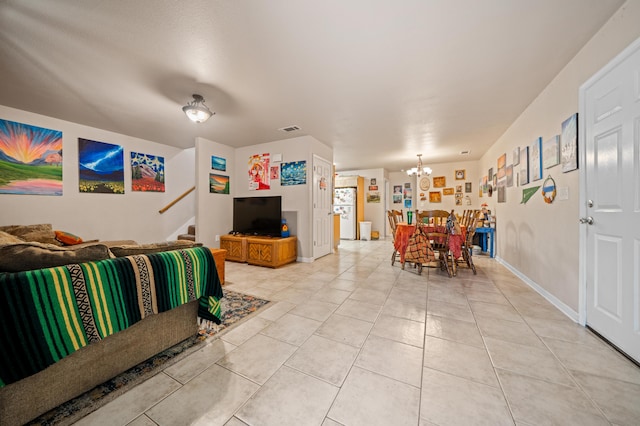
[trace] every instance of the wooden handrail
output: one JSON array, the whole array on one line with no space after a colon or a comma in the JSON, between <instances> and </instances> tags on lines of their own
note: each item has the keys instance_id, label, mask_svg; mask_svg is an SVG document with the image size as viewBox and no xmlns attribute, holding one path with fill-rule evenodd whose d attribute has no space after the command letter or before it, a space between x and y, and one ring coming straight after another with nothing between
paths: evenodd
<instances>
[{"instance_id":1,"label":"wooden handrail","mask_svg":"<svg viewBox=\"0 0 640 426\"><path fill-rule=\"evenodd\" d=\"M195 185L193 187L189 189L182 194L163 208L159 210L159 213L162 214L178 202L183 198L196 189Z\"/></svg>"}]
</instances>

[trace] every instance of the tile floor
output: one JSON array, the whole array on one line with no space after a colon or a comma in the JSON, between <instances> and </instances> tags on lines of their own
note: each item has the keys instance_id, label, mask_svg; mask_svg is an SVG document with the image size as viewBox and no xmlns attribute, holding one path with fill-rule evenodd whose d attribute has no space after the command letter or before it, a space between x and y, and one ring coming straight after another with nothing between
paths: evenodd
<instances>
[{"instance_id":1,"label":"tile floor","mask_svg":"<svg viewBox=\"0 0 640 426\"><path fill-rule=\"evenodd\" d=\"M477 255L478 275L462 268L452 280L433 268L423 271L422 275L390 265L391 243L387 241L342 242L338 253L311 263L296 263L275 270L227 262L227 288L274 300L272 306L211 342L207 346L81 420L78 424L95 425L388 425L570 425L640 425L640 369L581 327L576 325L497 262Z\"/></svg>"}]
</instances>

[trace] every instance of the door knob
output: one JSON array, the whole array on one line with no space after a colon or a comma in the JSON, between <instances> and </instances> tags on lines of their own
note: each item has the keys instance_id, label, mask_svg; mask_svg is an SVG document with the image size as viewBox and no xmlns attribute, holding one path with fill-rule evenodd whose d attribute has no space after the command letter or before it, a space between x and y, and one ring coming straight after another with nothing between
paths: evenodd
<instances>
[{"instance_id":1,"label":"door knob","mask_svg":"<svg viewBox=\"0 0 640 426\"><path fill-rule=\"evenodd\" d=\"M584 218L580 218L579 220L581 224L585 224L592 225L594 222L593 218L591 216Z\"/></svg>"}]
</instances>

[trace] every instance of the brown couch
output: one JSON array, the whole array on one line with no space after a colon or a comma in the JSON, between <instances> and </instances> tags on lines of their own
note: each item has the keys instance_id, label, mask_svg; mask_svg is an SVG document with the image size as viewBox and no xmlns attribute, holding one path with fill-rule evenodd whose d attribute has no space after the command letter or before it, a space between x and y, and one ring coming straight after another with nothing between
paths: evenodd
<instances>
[{"instance_id":1,"label":"brown couch","mask_svg":"<svg viewBox=\"0 0 640 426\"><path fill-rule=\"evenodd\" d=\"M19 381L0 388L0 425L16 425L23 424L69 400L91 389L164 350L194 335L197 331L197 317L198 301L193 301L168 311L147 317L124 330L84 347L41 371ZM37 265L37 261L43 261L42 267L62 266L54 263L69 264L135 254L142 254L191 247L194 243L187 242L138 245L135 241L93 242L66 247L53 242L23 241L26 235L33 237L33 233L23 232L21 237L15 235L20 230L0 228L0 274L17 270L29 270ZM224 266L226 250L212 249L221 284L224 282ZM41 227L38 232L49 233L48 226ZM18 253L25 254L28 259L18 259ZM42 234L36 239L46 240Z\"/></svg>"}]
</instances>

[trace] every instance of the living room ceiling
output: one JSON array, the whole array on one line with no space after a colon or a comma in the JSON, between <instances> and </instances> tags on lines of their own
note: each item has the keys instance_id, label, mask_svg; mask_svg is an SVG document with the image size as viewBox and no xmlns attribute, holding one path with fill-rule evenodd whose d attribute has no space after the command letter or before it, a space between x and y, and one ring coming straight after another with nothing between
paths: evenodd
<instances>
[{"instance_id":1,"label":"living room ceiling","mask_svg":"<svg viewBox=\"0 0 640 426\"><path fill-rule=\"evenodd\" d=\"M334 160L338 170L377 168L397 171L415 166L419 152L426 164L476 160L483 154L625 1L621 0L347 0L275 0L199 1L0 0L0 104L182 148L193 147L195 136L237 147L308 135L334 148ZM214 116L203 124L191 123L181 110L194 93L203 95ZM288 133L277 130L292 124L302 129Z\"/></svg>"}]
</instances>

